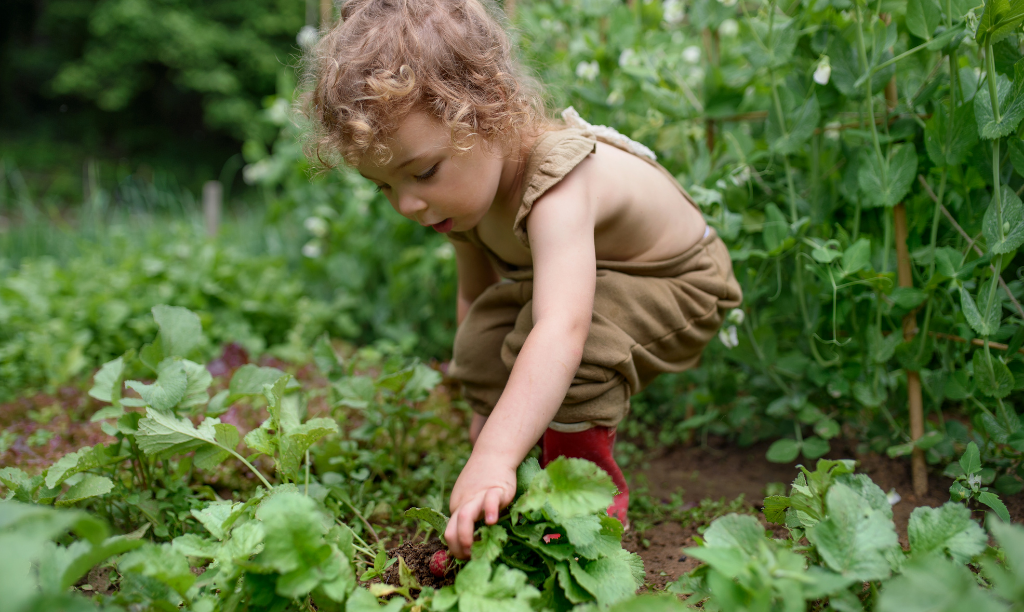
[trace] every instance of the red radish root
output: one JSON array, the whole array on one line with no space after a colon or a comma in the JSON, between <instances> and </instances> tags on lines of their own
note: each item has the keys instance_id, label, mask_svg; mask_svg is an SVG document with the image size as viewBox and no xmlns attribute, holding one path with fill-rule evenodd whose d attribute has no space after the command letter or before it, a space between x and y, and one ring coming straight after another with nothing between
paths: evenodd
<instances>
[{"instance_id":1,"label":"red radish root","mask_svg":"<svg viewBox=\"0 0 1024 612\"><path fill-rule=\"evenodd\" d=\"M429 569L432 575L438 578L443 578L446 574L448 570L449 555L447 550L442 549L435 552L431 558Z\"/></svg>"}]
</instances>

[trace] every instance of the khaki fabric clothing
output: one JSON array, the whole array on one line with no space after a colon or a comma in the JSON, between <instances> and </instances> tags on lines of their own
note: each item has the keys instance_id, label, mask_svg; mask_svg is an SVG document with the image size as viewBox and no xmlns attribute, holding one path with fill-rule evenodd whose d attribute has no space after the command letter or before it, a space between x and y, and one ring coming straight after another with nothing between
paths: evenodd
<instances>
[{"instance_id":1,"label":"khaki fabric clothing","mask_svg":"<svg viewBox=\"0 0 1024 612\"><path fill-rule=\"evenodd\" d=\"M687 251L671 259L658 262L597 261L595 298L592 321L579 368L553 424L584 424L615 427L628 413L630 396L645 388L659 373L681 371L698 365L703 349L718 330L727 312L741 303L741 290L733 274L728 249L711 228L704 237ZM533 327L532 307L533 267L515 266L499 259L472 231L451 236L458 240L466 240L482 248L505 280L488 288L475 300L457 332L449 374L463 383L465 397L475 412L488 416L501 395L517 357ZM526 165L524 196L512 230L528 248L525 222L534 202L595 149L595 139L581 130L571 129L545 133L536 144Z\"/></svg>"}]
</instances>

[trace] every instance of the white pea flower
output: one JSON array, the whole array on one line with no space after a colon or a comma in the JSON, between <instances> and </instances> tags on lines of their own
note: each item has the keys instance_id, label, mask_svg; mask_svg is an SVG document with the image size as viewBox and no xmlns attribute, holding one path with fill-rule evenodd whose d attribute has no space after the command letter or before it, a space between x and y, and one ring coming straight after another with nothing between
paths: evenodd
<instances>
[{"instance_id":1,"label":"white pea flower","mask_svg":"<svg viewBox=\"0 0 1024 612\"><path fill-rule=\"evenodd\" d=\"M622 91L618 89L614 89L608 96L606 100L606 104L610 106L615 106L619 104L624 101L624 95Z\"/></svg>"},{"instance_id":2,"label":"white pea flower","mask_svg":"<svg viewBox=\"0 0 1024 612\"><path fill-rule=\"evenodd\" d=\"M971 488L975 488L981 484L981 479L980 475L976 474L971 474L968 478L968 484Z\"/></svg>"},{"instance_id":3,"label":"white pea flower","mask_svg":"<svg viewBox=\"0 0 1024 612\"><path fill-rule=\"evenodd\" d=\"M718 336L721 342L728 348L732 349L738 346L737 328L733 325L723 329L719 332Z\"/></svg>"},{"instance_id":4,"label":"white pea flower","mask_svg":"<svg viewBox=\"0 0 1024 612\"><path fill-rule=\"evenodd\" d=\"M306 25L300 29L296 37L296 41L300 48L304 50L308 50L318 42L318 31L314 26Z\"/></svg>"},{"instance_id":5,"label":"white pea flower","mask_svg":"<svg viewBox=\"0 0 1024 612\"><path fill-rule=\"evenodd\" d=\"M455 251L453 245L449 242L445 242L437 247L435 251L435 256L439 259L444 260L448 260L452 259L455 255Z\"/></svg>"},{"instance_id":6,"label":"white pea flower","mask_svg":"<svg viewBox=\"0 0 1024 612\"><path fill-rule=\"evenodd\" d=\"M718 32L720 36L729 38L734 37L739 33L739 24L733 19L729 18L724 20L719 26Z\"/></svg>"},{"instance_id":7,"label":"white pea flower","mask_svg":"<svg viewBox=\"0 0 1024 612\"><path fill-rule=\"evenodd\" d=\"M825 125L825 135L827 139L832 140L838 140L840 136L840 129L841 124L838 122L830 122Z\"/></svg>"},{"instance_id":8,"label":"white pea flower","mask_svg":"<svg viewBox=\"0 0 1024 612\"><path fill-rule=\"evenodd\" d=\"M679 23L683 20L684 14L684 8L682 2L679 0L666 0L663 4L663 18L666 23L674 25Z\"/></svg>"},{"instance_id":9,"label":"white pea flower","mask_svg":"<svg viewBox=\"0 0 1024 612\"><path fill-rule=\"evenodd\" d=\"M734 185L739 186L745 185L750 180L751 176L750 166L744 165L732 171L730 178Z\"/></svg>"},{"instance_id":10,"label":"white pea flower","mask_svg":"<svg viewBox=\"0 0 1024 612\"><path fill-rule=\"evenodd\" d=\"M313 259L320 257L322 253L322 248L319 242L315 240L311 240L302 247L301 251L303 256Z\"/></svg>"},{"instance_id":11,"label":"white pea flower","mask_svg":"<svg viewBox=\"0 0 1024 612\"><path fill-rule=\"evenodd\" d=\"M735 6L737 2L737 0L719 0L719 1L723 6L730 7Z\"/></svg>"},{"instance_id":12,"label":"white pea flower","mask_svg":"<svg viewBox=\"0 0 1024 612\"><path fill-rule=\"evenodd\" d=\"M893 487L886 495L888 503L892 506L900 502L902 498Z\"/></svg>"},{"instance_id":13,"label":"white pea flower","mask_svg":"<svg viewBox=\"0 0 1024 612\"><path fill-rule=\"evenodd\" d=\"M272 169L268 160L261 160L253 164L249 164L243 167L242 172L244 182L249 185L257 184L269 176Z\"/></svg>"},{"instance_id":14,"label":"white pea flower","mask_svg":"<svg viewBox=\"0 0 1024 612\"><path fill-rule=\"evenodd\" d=\"M727 322L734 325L740 325L744 322L745 318L745 312L740 308L733 308L728 314L726 318Z\"/></svg>"},{"instance_id":15,"label":"white pea flower","mask_svg":"<svg viewBox=\"0 0 1024 612\"><path fill-rule=\"evenodd\" d=\"M821 58L813 74L813 80L818 84L824 86L830 81L831 69L829 58L827 55Z\"/></svg>"},{"instance_id":16,"label":"white pea flower","mask_svg":"<svg viewBox=\"0 0 1024 612\"><path fill-rule=\"evenodd\" d=\"M277 98L270 107L265 110L266 117L275 125L282 126L289 122L290 118L290 106L288 101L282 98Z\"/></svg>"},{"instance_id":17,"label":"white pea flower","mask_svg":"<svg viewBox=\"0 0 1024 612\"><path fill-rule=\"evenodd\" d=\"M687 46L682 53L682 59L686 62L692 64L696 64L700 61L701 55L701 49L697 46Z\"/></svg>"},{"instance_id":18,"label":"white pea flower","mask_svg":"<svg viewBox=\"0 0 1024 612\"><path fill-rule=\"evenodd\" d=\"M638 64L638 59L636 53L632 48L627 48L622 51L619 58L618 63L620 67L624 67Z\"/></svg>"},{"instance_id":19,"label":"white pea flower","mask_svg":"<svg viewBox=\"0 0 1024 612\"><path fill-rule=\"evenodd\" d=\"M304 220L304 228L316 237L323 237L327 234L329 227L327 222L323 218L316 216L311 216Z\"/></svg>"},{"instance_id":20,"label":"white pea flower","mask_svg":"<svg viewBox=\"0 0 1024 612\"><path fill-rule=\"evenodd\" d=\"M593 81L600 75L600 69L598 64L595 60L590 62L580 61L576 67L575 72L578 77L587 81Z\"/></svg>"}]
</instances>

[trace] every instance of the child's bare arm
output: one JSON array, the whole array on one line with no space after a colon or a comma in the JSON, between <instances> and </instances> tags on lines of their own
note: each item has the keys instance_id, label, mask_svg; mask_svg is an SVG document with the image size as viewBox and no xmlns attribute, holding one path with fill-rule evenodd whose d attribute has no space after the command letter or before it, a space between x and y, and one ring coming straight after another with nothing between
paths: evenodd
<instances>
[{"instance_id":1,"label":"child's bare arm","mask_svg":"<svg viewBox=\"0 0 1024 612\"><path fill-rule=\"evenodd\" d=\"M566 178L537 203L527 221L534 266L533 316L534 326L518 356L504 392L481 432L469 461L459 477L451 496L452 517L446 531L446 537L454 555L464 558L468 556L476 520L482 515L488 524L496 523L499 509L509 504L515 492L515 470L556 414L578 369L591 321L596 281L596 260L594 244L594 217L585 181Z\"/></svg>"},{"instance_id":2,"label":"child's bare arm","mask_svg":"<svg viewBox=\"0 0 1024 612\"><path fill-rule=\"evenodd\" d=\"M458 275L457 310L457 324L461 324L472 304L486 288L498 282L500 278L482 249L468 242L451 240L455 250Z\"/></svg>"}]
</instances>

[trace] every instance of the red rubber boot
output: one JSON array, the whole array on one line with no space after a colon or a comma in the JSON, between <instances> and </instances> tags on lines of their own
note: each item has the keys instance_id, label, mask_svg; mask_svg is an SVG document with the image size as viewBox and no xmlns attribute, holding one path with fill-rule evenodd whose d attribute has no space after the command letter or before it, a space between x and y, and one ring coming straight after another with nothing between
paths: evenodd
<instances>
[{"instance_id":1,"label":"red rubber boot","mask_svg":"<svg viewBox=\"0 0 1024 612\"><path fill-rule=\"evenodd\" d=\"M545 467L547 463L560 456L590 460L610 475L618 490L611 505L608 509L608 515L616 518L628 528L627 512L629 503L629 493L627 484L621 471L614 459L612 451L616 433L614 428L596 426L583 431L570 433L560 432L550 428L546 430L542 438L541 466Z\"/></svg>"}]
</instances>

